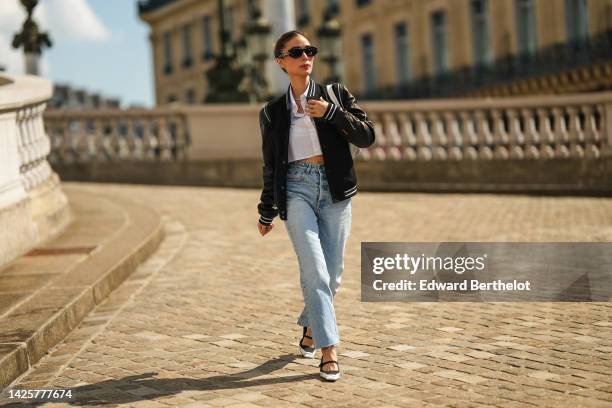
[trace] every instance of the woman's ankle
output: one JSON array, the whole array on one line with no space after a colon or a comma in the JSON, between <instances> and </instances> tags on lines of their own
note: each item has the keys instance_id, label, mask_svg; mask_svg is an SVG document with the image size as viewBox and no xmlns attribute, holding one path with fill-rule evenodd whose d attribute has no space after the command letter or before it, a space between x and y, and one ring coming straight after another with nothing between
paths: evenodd
<instances>
[{"instance_id":1,"label":"woman's ankle","mask_svg":"<svg viewBox=\"0 0 612 408\"><path fill-rule=\"evenodd\" d=\"M307 328L306 335L306 336L310 336L310 338L304 337L302 340L302 344L307 347L311 347L314 346L314 340L312 337L312 332L310 328Z\"/></svg>"},{"instance_id":2,"label":"woman's ankle","mask_svg":"<svg viewBox=\"0 0 612 408\"><path fill-rule=\"evenodd\" d=\"M328 355L332 355L336 353L337 349L335 345L330 345L332 346L328 346L321 348L321 350L324 356Z\"/></svg>"},{"instance_id":3,"label":"woman's ankle","mask_svg":"<svg viewBox=\"0 0 612 408\"><path fill-rule=\"evenodd\" d=\"M338 361L337 353L337 349L335 345L324 347L320 350L322 350L322 362L333 361ZM335 363L331 363L324 366L323 371L337 370L339 366Z\"/></svg>"}]
</instances>

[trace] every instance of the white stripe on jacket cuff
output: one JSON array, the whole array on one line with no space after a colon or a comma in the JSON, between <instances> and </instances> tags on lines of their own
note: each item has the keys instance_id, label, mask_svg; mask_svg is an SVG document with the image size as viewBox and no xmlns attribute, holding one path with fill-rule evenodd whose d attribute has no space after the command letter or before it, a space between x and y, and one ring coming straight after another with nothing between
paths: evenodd
<instances>
[{"instance_id":1,"label":"white stripe on jacket cuff","mask_svg":"<svg viewBox=\"0 0 612 408\"><path fill-rule=\"evenodd\" d=\"M264 225L270 225L272 221L272 219L266 219L262 216L260 216L259 220L259 224L260 223Z\"/></svg>"},{"instance_id":2,"label":"white stripe on jacket cuff","mask_svg":"<svg viewBox=\"0 0 612 408\"><path fill-rule=\"evenodd\" d=\"M330 104L330 107L327 112L322 119L329 120L327 121L332 120L337 110L338 106L332 103L328 103Z\"/></svg>"}]
</instances>

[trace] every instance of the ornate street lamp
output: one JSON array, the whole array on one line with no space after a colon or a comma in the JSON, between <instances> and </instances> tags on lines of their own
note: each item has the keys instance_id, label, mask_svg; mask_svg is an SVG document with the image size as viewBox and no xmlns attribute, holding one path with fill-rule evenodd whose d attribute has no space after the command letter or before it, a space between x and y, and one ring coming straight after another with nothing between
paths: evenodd
<instances>
[{"instance_id":1,"label":"ornate street lamp","mask_svg":"<svg viewBox=\"0 0 612 408\"><path fill-rule=\"evenodd\" d=\"M246 45L247 51L253 63L253 90L258 101L266 100L268 96L268 84L265 78L266 61L268 60L270 53L269 47L270 41L271 26L267 20L262 16L260 9L254 8L252 11L252 18L250 23L245 27L246 39Z\"/></svg>"},{"instance_id":2,"label":"ornate street lamp","mask_svg":"<svg viewBox=\"0 0 612 408\"><path fill-rule=\"evenodd\" d=\"M324 23L316 32L320 42L321 54L320 58L330 66L330 76L325 82L342 82L340 64L342 53L342 46L341 31L339 22L334 18L331 10L327 10L324 15Z\"/></svg>"},{"instance_id":3,"label":"ornate street lamp","mask_svg":"<svg viewBox=\"0 0 612 408\"><path fill-rule=\"evenodd\" d=\"M234 47L236 55L236 61L243 71L245 75L245 88L248 93L250 103L256 103L258 100L254 87L254 82L255 68L253 63L252 54L247 44L247 41L244 35L234 43Z\"/></svg>"},{"instance_id":4,"label":"ornate street lamp","mask_svg":"<svg viewBox=\"0 0 612 408\"><path fill-rule=\"evenodd\" d=\"M247 45L247 41L243 35L239 40L235 42L235 46L236 60L239 66L247 68L252 64L252 59L250 51Z\"/></svg>"},{"instance_id":5,"label":"ornate street lamp","mask_svg":"<svg viewBox=\"0 0 612 408\"><path fill-rule=\"evenodd\" d=\"M28 15L22 27L22 31L14 35L12 43L12 47L16 49L23 46L24 50L26 70L27 74L35 75L39 74L38 64L43 46L51 47L52 45L50 38L46 32L40 32L38 26L32 19L33 10L36 6L39 0L21 0L21 4L26 8Z\"/></svg>"},{"instance_id":6,"label":"ornate street lamp","mask_svg":"<svg viewBox=\"0 0 612 408\"><path fill-rule=\"evenodd\" d=\"M241 68L236 68L235 63L234 56L231 50L232 45L229 39L229 33L226 29L225 24L225 9L223 0L218 0L220 31L219 30L221 50L220 54L216 56L216 61L215 66L208 70L205 74L208 80L208 90L204 103L213 103L246 102L250 99L247 93L239 90L238 87L242 81L244 74Z\"/></svg>"}]
</instances>

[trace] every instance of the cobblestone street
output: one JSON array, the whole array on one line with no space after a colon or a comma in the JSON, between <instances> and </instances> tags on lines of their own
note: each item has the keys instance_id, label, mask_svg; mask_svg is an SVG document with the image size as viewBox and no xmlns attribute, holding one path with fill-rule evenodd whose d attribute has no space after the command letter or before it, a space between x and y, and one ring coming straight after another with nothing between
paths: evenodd
<instances>
[{"instance_id":1,"label":"cobblestone street","mask_svg":"<svg viewBox=\"0 0 612 408\"><path fill-rule=\"evenodd\" d=\"M366 241L612 241L612 198L440 194L360 193L353 198L352 230L347 246L343 282L335 302L341 340L338 351L342 375L338 383L324 383L319 376L319 349L314 360L301 358L296 351L301 329L295 322L303 306L297 260L282 220L275 218L275 228L263 238L257 230L259 190L80 183L62 183L65 193L84 191L130 199L154 208L164 217L166 236L159 249L95 310L71 334L10 388L38 389L52 387L73 389L73 401L39 403L45 406L81 406L90 405L146 407L313 407L334 406L357 407L611 407L612 401L612 307L610 303L522 303L426 302L360 303L360 243Z\"/></svg>"}]
</instances>

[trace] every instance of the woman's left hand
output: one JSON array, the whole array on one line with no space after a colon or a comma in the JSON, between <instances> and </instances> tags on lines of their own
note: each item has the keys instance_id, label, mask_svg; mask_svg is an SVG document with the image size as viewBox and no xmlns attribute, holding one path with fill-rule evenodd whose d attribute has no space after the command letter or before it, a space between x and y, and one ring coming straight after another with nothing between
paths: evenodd
<instances>
[{"instance_id":1,"label":"woman's left hand","mask_svg":"<svg viewBox=\"0 0 612 408\"><path fill-rule=\"evenodd\" d=\"M305 108L305 112L312 117L322 117L325 113L328 107L328 103L320 96L319 100L313 99L307 101L307 105Z\"/></svg>"}]
</instances>

